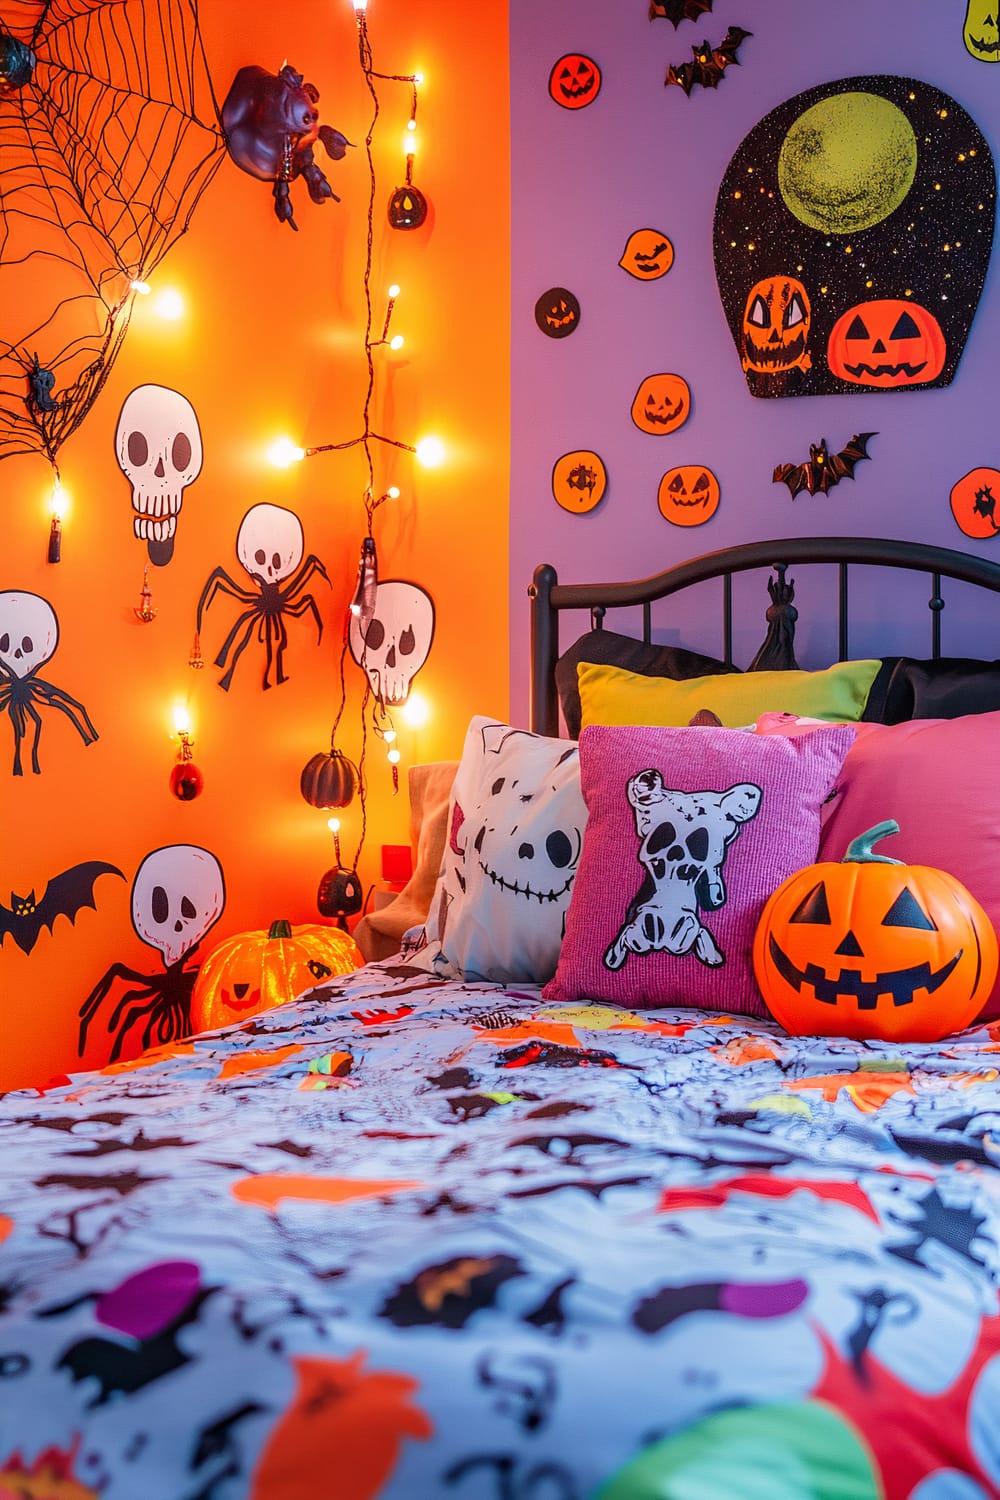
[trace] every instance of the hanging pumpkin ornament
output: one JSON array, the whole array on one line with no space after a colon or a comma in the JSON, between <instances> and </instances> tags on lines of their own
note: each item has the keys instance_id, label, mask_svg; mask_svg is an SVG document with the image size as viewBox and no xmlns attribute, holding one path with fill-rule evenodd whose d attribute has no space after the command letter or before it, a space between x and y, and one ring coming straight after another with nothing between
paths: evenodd
<instances>
[{"instance_id":1,"label":"hanging pumpkin ornament","mask_svg":"<svg viewBox=\"0 0 1000 1500\"><path fill-rule=\"evenodd\" d=\"M900 830L896 822L886 820L852 841L841 863L817 863L794 874L778 887L765 905L754 938L753 963L761 993L775 1018L790 1034L874 1038L895 1042L934 1042L972 1023L991 993L998 967L998 940L987 914L966 888L947 872L928 866L906 864L872 852L875 842Z\"/></svg>"},{"instance_id":2,"label":"hanging pumpkin ornament","mask_svg":"<svg viewBox=\"0 0 1000 1500\"><path fill-rule=\"evenodd\" d=\"M336 919L339 929L347 930L346 918L362 911L363 897L360 879L356 870L344 870L337 865L325 872L321 879L317 894L317 906L321 915Z\"/></svg>"},{"instance_id":3,"label":"hanging pumpkin ornament","mask_svg":"<svg viewBox=\"0 0 1000 1500\"><path fill-rule=\"evenodd\" d=\"M419 228L425 221L428 210L428 203L424 194L410 182L395 189L390 198L388 206L388 222L392 228L401 230Z\"/></svg>"},{"instance_id":4,"label":"hanging pumpkin ornament","mask_svg":"<svg viewBox=\"0 0 1000 1500\"><path fill-rule=\"evenodd\" d=\"M360 783L360 773L357 766L332 745L328 753L318 753L311 758L303 769L300 779L300 790L305 801L312 806L319 808L344 807L350 804Z\"/></svg>"},{"instance_id":5,"label":"hanging pumpkin ornament","mask_svg":"<svg viewBox=\"0 0 1000 1500\"><path fill-rule=\"evenodd\" d=\"M191 1011L195 1031L213 1030L281 1005L333 975L349 974L364 964L364 958L351 937L337 927L318 925L293 926L286 920L276 920L265 930L242 933L221 942L202 963L193 991Z\"/></svg>"}]
</instances>

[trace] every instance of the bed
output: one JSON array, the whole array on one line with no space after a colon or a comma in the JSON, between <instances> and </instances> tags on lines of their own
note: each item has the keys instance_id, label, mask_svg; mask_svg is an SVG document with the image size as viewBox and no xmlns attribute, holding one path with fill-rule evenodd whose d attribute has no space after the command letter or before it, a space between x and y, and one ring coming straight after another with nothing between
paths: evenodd
<instances>
[{"instance_id":1,"label":"bed","mask_svg":"<svg viewBox=\"0 0 1000 1500\"><path fill-rule=\"evenodd\" d=\"M792 1035L770 1018L718 1001L738 963L699 964L707 1003L622 1004L581 994L568 999L525 977L540 955L501 951L502 979L458 965L442 899L398 953L240 1024L38 1090L19 1090L0 1099L0 1495L49 1500L304 1500L308 1497L503 1500L690 1500L980 1500L1000 1493L1000 1021L985 1013L941 1041L911 1042ZM693 572L701 579L762 567L770 580L769 654L792 647L789 586L813 554L828 568L878 561L928 571L934 623L950 579L983 589L983 614L1000 609L1000 567L939 549L844 541L754 544L634 585L564 586L548 570L534 581L534 735L487 723L469 731L495 755L551 750L542 780L569 786L575 745L555 738L559 612L652 603ZM984 664L982 712L935 721L966 740L934 743L934 754L962 754L1000 723ZM913 719L872 729L866 772L900 754L910 784ZM531 841L490 814L475 839L480 855L498 838L516 853ZM974 796L990 873L992 768L987 766ZM824 755L853 755L862 733L833 724L819 731ZM743 735L762 757L817 740L805 734ZM901 674L943 702L945 671ZM530 947L559 905L546 899L521 940ZM643 954L628 946L610 985L642 971ZM667 728L711 745L742 730ZM517 761L522 815L532 817L525 761ZM463 841L453 805L447 846ZM587 935L567 921L564 946ZM967 703L970 663L956 692Z\"/></svg>"}]
</instances>

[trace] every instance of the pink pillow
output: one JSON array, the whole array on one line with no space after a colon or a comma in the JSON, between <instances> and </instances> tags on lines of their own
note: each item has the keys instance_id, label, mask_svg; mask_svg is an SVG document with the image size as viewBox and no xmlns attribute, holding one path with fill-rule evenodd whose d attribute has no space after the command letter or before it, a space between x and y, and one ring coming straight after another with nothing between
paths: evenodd
<instances>
[{"instance_id":1,"label":"pink pillow","mask_svg":"<svg viewBox=\"0 0 1000 1500\"><path fill-rule=\"evenodd\" d=\"M768 1014L757 988L751 961L752 940L759 915L770 894L789 875L817 859L821 806L836 780L855 730L850 726L828 726L802 738L760 737L725 728L588 727L580 738L581 783L588 819L557 970L542 994L552 1000L601 999L626 1007L684 1004L763 1017Z\"/></svg>"},{"instance_id":2,"label":"pink pillow","mask_svg":"<svg viewBox=\"0 0 1000 1500\"><path fill-rule=\"evenodd\" d=\"M851 839L884 819L896 819L901 831L879 846L881 853L906 862L943 868L964 884L984 909L995 927L1000 929L1000 758L1000 711L949 719L907 721L893 725L861 724L854 727L855 740L845 760L838 790L821 833L820 860L840 861ZM979 1016L983 1019L1000 1018L1000 980Z\"/></svg>"}]
</instances>

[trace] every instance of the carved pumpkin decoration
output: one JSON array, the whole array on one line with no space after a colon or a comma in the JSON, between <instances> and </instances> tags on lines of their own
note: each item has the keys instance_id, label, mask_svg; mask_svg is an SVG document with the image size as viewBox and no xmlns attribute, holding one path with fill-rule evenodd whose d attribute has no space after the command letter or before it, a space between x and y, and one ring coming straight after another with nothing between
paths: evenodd
<instances>
[{"instance_id":1,"label":"carved pumpkin decoration","mask_svg":"<svg viewBox=\"0 0 1000 1500\"><path fill-rule=\"evenodd\" d=\"M921 305L905 299L882 299L859 304L847 310L834 325L828 341L827 358L831 373L837 378L854 384L879 388L903 388L924 384L936 379L942 373L947 353L945 336L935 316Z\"/></svg>"},{"instance_id":2,"label":"carved pumpkin decoration","mask_svg":"<svg viewBox=\"0 0 1000 1500\"><path fill-rule=\"evenodd\" d=\"M774 1017L791 1033L920 1042L935 1041L970 1024L986 1002L997 974L998 940L988 917L966 888L949 873L929 866L909 865L873 852L875 842L900 830L897 823L888 820L852 841L841 863L819 863L796 873L777 888L764 907L755 935L753 961L760 990Z\"/></svg>"},{"instance_id":3,"label":"carved pumpkin decoration","mask_svg":"<svg viewBox=\"0 0 1000 1500\"><path fill-rule=\"evenodd\" d=\"M720 497L719 481L711 470L701 465L686 465L673 468L663 475L658 490L658 504L661 515L674 524L688 527L701 525L716 513Z\"/></svg>"},{"instance_id":4,"label":"carved pumpkin decoration","mask_svg":"<svg viewBox=\"0 0 1000 1500\"><path fill-rule=\"evenodd\" d=\"M811 308L808 293L800 280L787 276L775 276L756 282L748 295L743 318L741 362L744 370L771 375L784 373L793 369L810 370L812 362L808 347L811 323Z\"/></svg>"},{"instance_id":5,"label":"carved pumpkin decoration","mask_svg":"<svg viewBox=\"0 0 1000 1500\"><path fill-rule=\"evenodd\" d=\"M631 275L640 280L647 281L660 278L670 269L674 259L673 245L667 236L660 231L650 228L643 228L633 232L626 243L618 264Z\"/></svg>"},{"instance_id":6,"label":"carved pumpkin decoration","mask_svg":"<svg viewBox=\"0 0 1000 1500\"><path fill-rule=\"evenodd\" d=\"M537 300L535 306L535 321L541 332L554 339L561 339L575 332L579 325L581 312L579 300L572 292L562 287L553 287L544 293Z\"/></svg>"},{"instance_id":7,"label":"carved pumpkin decoration","mask_svg":"<svg viewBox=\"0 0 1000 1500\"><path fill-rule=\"evenodd\" d=\"M410 182L395 189L390 198L387 210L388 222L392 228L401 230L418 228L424 223L428 210L428 203L424 194Z\"/></svg>"},{"instance_id":8,"label":"carved pumpkin decoration","mask_svg":"<svg viewBox=\"0 0 1000 1500\"><path fill-rule=\"evenodd\" d=\"M575 110L587 106L596 98L601 86L601 70L593 59L581 54L567 54L557 60L550 73L548 88L551 99L563 108Z\"/></svg>"},{"instance_id":9,"label":"carved pumpkin decoration","mask_svg":"<svg viewBox=\"0 0 1000 1500\"><path fill-rule=\"evenodd\" d=\"M1000 502L1000 471L994 468L980 467L970 471L952 487L950 494L950 505L956 523L967 536L977 539L995 538L1000 533L1000 517L997 513L997 507Z\"/></svg>"},{"instance_id":10,"label":"carved pumpkin decoration","mask_svg":"<svg viewBox=\"0 0 1000 1500\"><path fill-rule=\"evenodd\" d=\"M1000 31L997 0L968 0L963 30L963 37L967 51L978 60L993 63L1000 61Z\"/></svg>"},{"instance_id":11,"label":"carved pumpkin decoration","mask_svg":"<svg viewBox=\"0 0 1000 1500\"><path fill-rule=\"evenodd\" d=\"M212 1030L281 1005L333 975L349 974L364 964L364 958L350 936L339 928L312 924L293 928L287 920L276 920L269 929L239 934L220 943L202 963L192 995L192 1021L195 1031Z\"/></svg>"},{"instance_id":12,"label":"carved pumpkin decoration","mask_svg":"<svg viewBox=\"0 0 1000 1500\"><path fill-rule=\"evenodd\" d=\"M633 399L631 410L632 421L641 431L655 435L662 435L676 430L687 420L691 410L691 395L686 381L680 375L672 373L660 373L648 376L641 383Z\"/></svg>"},{"instance_id":13,"label":"carved pumpkin decoration","mask_svg":"<svg viewBox=\"0 0 1000 1500\"><path fill-rule=\"evenodd\" d=\"M300 779L300 787L303 798L312 806L319 808L345 807L351 802L360 779L357 767L341 753L332 748L329 753L318 753L312 757L303 769Z\"/></svg>"},{"instance_id":14,"label":"carved pumpkin decoration","mask_svg":"<svg viewBox=\"0 0 1000 1500\"><path fill-rule=\"evenodd\" d=\"M552 478L553 497L564 510L574 514L586 513L595 508L603 497L607 486L607 474L604 462L597 453L589 450L575 450L560 457L555 463Z\"/></svg>"}]
</instances>

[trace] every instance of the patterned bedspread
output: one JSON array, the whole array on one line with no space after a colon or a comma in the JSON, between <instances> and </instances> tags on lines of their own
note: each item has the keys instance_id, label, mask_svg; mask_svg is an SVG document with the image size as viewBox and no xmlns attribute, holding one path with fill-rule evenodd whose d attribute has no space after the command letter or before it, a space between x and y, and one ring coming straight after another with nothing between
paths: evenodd
<instances>
[{"instance_id":1,"label":"patterned bedspread","mask_svg":"<svg viewBox=\"0 0 1000 1500\"><path fill-rule=\"evenodd\" d=\"M792 1039L768 1024L686 1010L638 1013L543 1003L537 992L459 985L390 965L369 968L247 1023L45 1091L9 1093L0 1103L0 1494L39 1500L367 1500L567 1500L705 1496L728 1500L976 1500L1000 1495L1000 1028L981 1028L934 1048Z\"/></svg>"}]
</instances>

